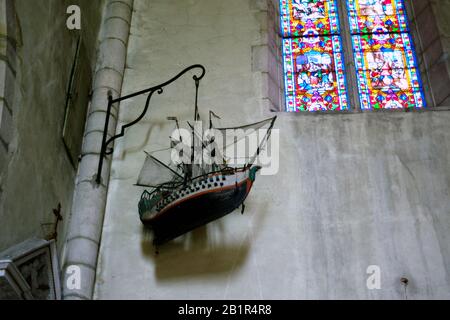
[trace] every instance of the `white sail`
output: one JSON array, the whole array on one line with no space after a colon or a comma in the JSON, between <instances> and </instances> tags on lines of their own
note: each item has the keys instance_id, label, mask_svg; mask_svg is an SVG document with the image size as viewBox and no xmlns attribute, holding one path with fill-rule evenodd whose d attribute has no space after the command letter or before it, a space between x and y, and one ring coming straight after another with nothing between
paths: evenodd
<instances>
[{"instance_id":1,"label":"white sail","mask_svg":"<svg viewBox=\"0 0 450 320\"><path fill-rule=\"evenodd\" d=\"M241 165L252 164L258 156L266 144L270 136L271 131L277 117L273 117L259 122L236 127L220 128L214 125L212 121L211 122L212 130L220 132L217 136L221 136L223 138L215 141L218 148L216 149L225 151L224 158L231 163L235 163ZM244 150L235 150L244 145ZM262 129L266 131L258 132ZM262 132L264 135L260 136ZM230 160L230 153L232 157ZM248 139L245 141L241 140Z\"/></svg>"},{"instance_id":2,"label":"white sail","mask_svg":"<svg viewBox=\"0 0 450 320\"><path fill-rule=\"evenodd\" d=\"M156 187L161 186L159 185L174 183L183 181L183 177L174 170L157 159L150 155L148 153L144 164L139 175L138 182L137 184L141 186Z\"/></svg>"}]
</instances>

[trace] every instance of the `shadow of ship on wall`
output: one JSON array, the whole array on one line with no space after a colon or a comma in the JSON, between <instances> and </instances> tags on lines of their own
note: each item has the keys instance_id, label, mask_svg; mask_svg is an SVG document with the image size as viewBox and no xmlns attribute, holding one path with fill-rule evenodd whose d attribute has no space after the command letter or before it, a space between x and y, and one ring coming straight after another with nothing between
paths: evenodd
<instances>
[{"instance_id":1,"label":"shadow of ship on wall","mask_svg":"<svg viewBox=\"0 0 450 320\"><path fill-rule=\"evenodd\" d=\"M222 275L226 277L232 272L236 272L240 267L244 265L250 249L250 240L247 235L242 242L233 244L223 245L209 245L209 241L208 232L216 225L209 225L201 227L178 239L164 245L164 249L161 253L157 253L152 243L147 235L151 232L145 229L145 235L141 243L142 250L143 254L154 262L156 279L159 281L165 281L173 279L202 277L207 277L211 275L218 276Z\"/></svg>"}]
</instances>

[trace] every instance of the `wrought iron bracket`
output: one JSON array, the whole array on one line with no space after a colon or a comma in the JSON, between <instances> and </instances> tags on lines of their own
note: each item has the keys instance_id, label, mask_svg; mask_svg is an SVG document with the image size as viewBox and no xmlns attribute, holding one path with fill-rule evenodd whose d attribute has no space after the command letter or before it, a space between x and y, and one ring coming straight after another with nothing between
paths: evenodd
<instances>
[{"instance_id":1,"label":"wrought iron bracket","mask_svg":"<svg viewBox=\"0 0 450 320\"><path fill-rule=\"evenodd\" d=\"M111 93L108 94L108 104L101 149L98 166L98 169L96 177L96 183L101 184L101 175L103 167L103 163L105 156L113 154L113 149L107 147L117 139L123 137L126 129L131 127L143 119L147 112L148 111L151 99L154 93L162 94L164 92L164 88L177 80L182 76L191 70L198 69L201 71L201 75L194 75L193 79L196 87L195 110L196 110L195 119L197 119L197 112L198 108L197 104L198 98L198 93L200 80L202 80L206 73L206 69L200 63L187 68L171 79L161 84L138 92L114 99L113 98ZM123 101L145 94L148 94L144 108L140 116L133 121L127 124L122 126L119 134L117 134L109 139L107 139L109 123L111 115L112 106Z\"/></svg>"}]
</instances>

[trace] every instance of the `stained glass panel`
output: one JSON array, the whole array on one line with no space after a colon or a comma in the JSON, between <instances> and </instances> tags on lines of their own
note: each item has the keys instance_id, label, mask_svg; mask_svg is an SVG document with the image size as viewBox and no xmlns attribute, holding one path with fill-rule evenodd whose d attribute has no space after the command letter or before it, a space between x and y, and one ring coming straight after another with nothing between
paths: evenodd
<instances>
[{"instance_id":1,"label":"stained glass panel","mask_svg":"<svg viewBox=\"0 0 450 320\"><path fill-rule=\"evenodd\" d=\"M334 0L281 0L281 6L280 6L282 30L283 37L313 36L335 34L339 33L339 25L336 1Z\"/></svg>"},{"instance_id":2,"label":"stained glass panel","mask_svg":"<svg viewBox=\"0 0 450 320\"><path fill-rule=\"evenodd\" d=\"M361 107L364 109L392 109L418 107L423 107L425 103L422 93L421 83L416 66L414 55L411 45L411 40L409 35L405 33L399 34L372 34L360 36L358 35L353 36L353 42L360 93Z\"/></svg>"},{"instance_id":3,"label":"stained glass panel","mask_svg":"<svg viewBox=\"0 0 450 320\"><path fill-rule=\"evenodd\" d=\"M350 0L348 3L351 31L353 34L368 33L408 32L408 27L403 0Z\"/></svg>"},{"instance_id":4,"label":"stained glass panel","mask_svg":"<svg viewBox=\"0 0 450 320\"><path fill-rule=\"evenodd\" d=\"M407 20L404 4L402 0L347 0L352 34L352 39L361 106L362 109L388 109L421 108L426 105L424 97L412 41L408 31Z\"/></svg>"},{"instance_id":5,"label":"stained glass panel","mask_svg":"<svg viewBox=\"0 0 450 320\"><path fill-rule=\"evenodd\" d=\"M283 43L283 49L287 111L295 112L300 111L318 111L343 110L348 109L348 102L345 85L345 77L342 48L339 32L339 23L336 2L335 0L281 0L281 14L282 32L284 36Z\"/></svg>"},{"instance_id":6,"label":"stained glass panel","mask_svg":"<svg viewBox=\"0 0 450 320\"><path fill-rule=\"evenodd\" d=\"M342 51L339 36L326 36L322 37L310 37L290 39L283 39L283 50L285 54L285 78L287 111L315 111L344 110L348 108L348 103L345 88L345 80Z\"/></svg>"}]
</instances>

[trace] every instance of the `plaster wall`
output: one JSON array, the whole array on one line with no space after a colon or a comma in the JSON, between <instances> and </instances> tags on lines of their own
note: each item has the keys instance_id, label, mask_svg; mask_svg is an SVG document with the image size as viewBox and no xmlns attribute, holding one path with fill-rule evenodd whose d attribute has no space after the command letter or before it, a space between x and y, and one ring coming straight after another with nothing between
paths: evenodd
<instances>
[{"instance_id":1,"label":"plaster wall","mask_svg":"<svg viewBox=\"0 0 450 320\"><path fill-rule=\"evenodd\" d=\"M400 113L396 112L310 115L278 113L277 127L280 131L280 169L278 175L259 177L248 200L245 216L237 212L162 247L159 256L155 254L150 233L144 230L138 218L137 205L143 189L134 185L146 155L142 152L166 148L173 125L165 121L168 115L190 120L193 116L194 85L191 76L186 76L152 100L151 109L142 122L128 130L126 136L116 142L113 158L96 282L95 299L406 299L400 277L407 277L410 283L406 291L408 299L450 299L450 132L448 128L450 111ZM272 116L267 99L267 74L260 70L255 48L267 44L267 31L263 23L267 17L266 1L244 0L152 0L135 0L123 90L123 95L164 82L187 66L198 62L206 66L207 74L201 85L199 105L205 119L209 109L222 116L224 125L242 124ZM145 97L139 97L120 105L119 126L134 120L141 113ZM381 290L368 290L366 269L370 264L381 267ZM279 109L276 98L270 103Z\"/></svg>"}]
</instances>

